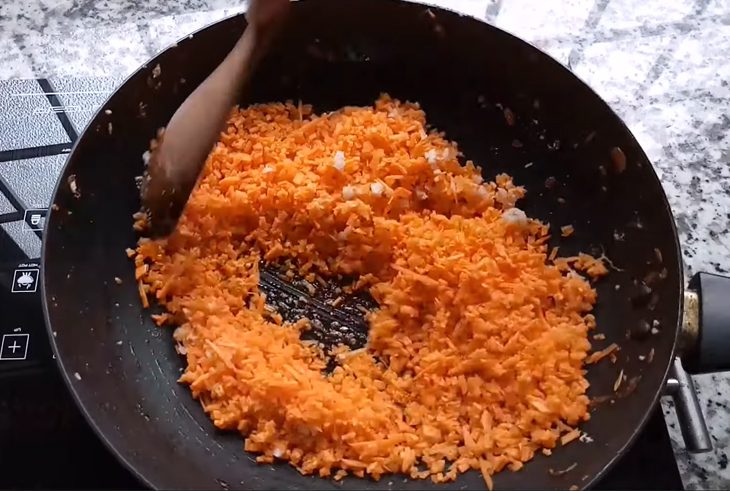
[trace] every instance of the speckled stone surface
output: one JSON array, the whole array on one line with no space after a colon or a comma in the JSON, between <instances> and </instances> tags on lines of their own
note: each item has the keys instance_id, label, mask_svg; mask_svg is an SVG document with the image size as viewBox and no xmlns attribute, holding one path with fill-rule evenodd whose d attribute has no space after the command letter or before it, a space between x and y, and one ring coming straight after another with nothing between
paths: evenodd
<instances>
[{"instance_id":1,"label":"speckled stone surface","mask_svg":"<svg viewBox=\"0 0 730 491\"><path fill-rule=\"evenodd\" d=\"M535 44L583 78L616 110L635 134L657 169L674 211L682 241L686 274L701 271L730 273L730 53L730 0L561 0L433 0L429 2L481 18ZM160 50L198 28L245 9L245 3L220 0L5 0L0 7L0 79L81 76L103 76L119 81ZM711 454L691 455L684 451L670 400L663 403L686 489L729 489L728 451L730 444L730 373L695 377L715 449Z\"/></svg>"}]
</instances>

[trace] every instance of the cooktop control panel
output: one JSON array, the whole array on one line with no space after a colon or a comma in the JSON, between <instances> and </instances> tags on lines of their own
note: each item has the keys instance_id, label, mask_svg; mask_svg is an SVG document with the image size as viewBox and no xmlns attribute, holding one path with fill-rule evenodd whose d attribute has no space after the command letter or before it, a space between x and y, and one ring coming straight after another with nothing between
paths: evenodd
<instances>
[{"instance_id":1,"label":"cooktop control panel","mask_svg":"<svg viewBox=\"0 0 730 491\"><path fill-rule=\"evenodd\" d=\"M33 79L0 81L0 105L3 109L0 119L0 375L37 369L53 361L44 322L41 295L41 249L46 217L56 183L74 143L92 117L120 80L107 78L81 79Z\"/></svg>"}]
</instances>

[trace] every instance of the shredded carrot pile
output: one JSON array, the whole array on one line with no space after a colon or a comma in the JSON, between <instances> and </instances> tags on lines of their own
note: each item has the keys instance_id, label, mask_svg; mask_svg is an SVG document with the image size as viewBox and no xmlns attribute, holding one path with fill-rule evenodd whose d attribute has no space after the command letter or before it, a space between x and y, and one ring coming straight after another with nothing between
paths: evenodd
<instances>
[{"instance_id":1,"label":"shredded carrot pile","mask_svg":"<svg viewBox=\"0 0 730 491\"><path fill-rule=\"evenodd\" d=\"M593 277L606 273L591 256L548 259L548 226L526 217L514 204L526 193L504 174L487 183L470 160L461 165L456 145L428 127L421 107L382 96L372 107L348 107L318 117L309 106L275 103L234 110L174 235L165 240L140 239L135 260L142 299L154 299L169 312L155 321L178 324L174 337L188 364L180 382L186 383L217 428L240 431L245 437L245 449L258 455L258 462L288 461L303 473L340 478L348 474L377 479L388 472L445 482L472 468L480 472L491 487L491 475L505 468L518 471L535 453L575 439L577 425L590 417L584 362L591 347L587 335L596 322L590 313L597 295L580 270ZM368 315L369 337L366 349L348 352L344 346L337 350L339 365L328 374L323 350L299 337L307 322L288 324L266 315L264 294L257 288L261 261L289 261L301 276L355 274L380 305Z\"/></svg>"}]
</instances>

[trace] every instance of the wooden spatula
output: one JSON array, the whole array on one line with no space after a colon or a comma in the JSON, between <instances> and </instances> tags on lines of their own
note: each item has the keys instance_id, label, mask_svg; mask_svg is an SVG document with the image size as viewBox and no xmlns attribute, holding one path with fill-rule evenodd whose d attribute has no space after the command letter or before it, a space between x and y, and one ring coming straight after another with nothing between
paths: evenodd
<instances>
[{"instance_id":1,"label":"wooden spatula","mask_svg":"<svg viewBox=\"0 0 730 491\"><path fill-rule=\"evenodd\" d=\"M142 205L149 218L149 234L153 237L165 237L173 231L202 170L208 155L218 138L232 107L237 101L240 92L251 75L255 64L262 56L289 8L289 0L251 0L250 8L246 14L248 25L240 39L223 61L188 97L174 114L153 145L141 189Z\"/></svg>"}]
</instances>

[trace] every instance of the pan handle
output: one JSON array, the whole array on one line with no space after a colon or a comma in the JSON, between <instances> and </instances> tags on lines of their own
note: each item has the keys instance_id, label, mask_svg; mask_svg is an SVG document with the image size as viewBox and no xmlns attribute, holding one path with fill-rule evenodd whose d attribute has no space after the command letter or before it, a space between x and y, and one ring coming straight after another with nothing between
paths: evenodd
<instances>
[{"instance_id":1,"label":"pan handle","mask_svg":"<svg viewBox=\"0 0 730 491\"><path fill-rule=\"evenodd\" d=\"M689 284L689 290L685 295L685 305L680 348L682 352L682 360L688 372L695 374L730 370L730 308L728 304L730 300L730 278L710 273L698 273L691 280Z\"/></svg>"},{"instance_id":2,"label":"pan handle","mask_svg":"<svg viewBox=\"0 0 730 491\"><path fill-rule=\"evenodd\" d=\"M679 358L675 358L670 370L670 378L666 381L665 394L671 396L674 402L676 414L687 451L694 453L704 453L712 450L712 443L697 396L694 384L690 374L685 371Z\"/></svg>"},{"instance_id":3,"label":"pan handle","mask_svg":"<svg viewBox=\"0 0 730 491\"><path fill-rule=\"evenodd\" d=\"M698 399L691 375L726 370L730 370L730 307L726 306L730 298L730 278L708 273L698 273L692 278L684 295L684 304L683 317L679 340L679 351L682 359L676 358L671 368L665 391L674 401L678 420L687 450L694 453L712 451L712 443Z\"/></svg>"}]
</instances>

